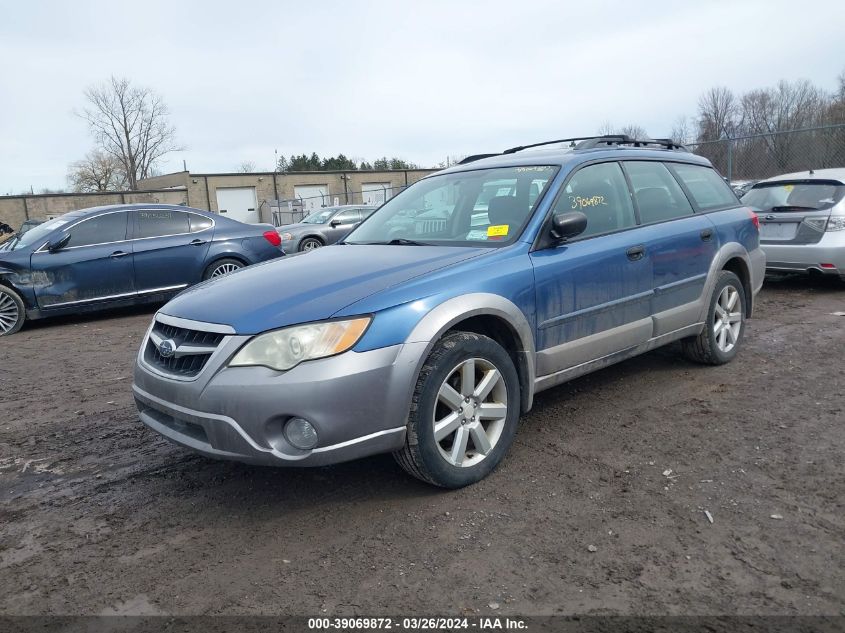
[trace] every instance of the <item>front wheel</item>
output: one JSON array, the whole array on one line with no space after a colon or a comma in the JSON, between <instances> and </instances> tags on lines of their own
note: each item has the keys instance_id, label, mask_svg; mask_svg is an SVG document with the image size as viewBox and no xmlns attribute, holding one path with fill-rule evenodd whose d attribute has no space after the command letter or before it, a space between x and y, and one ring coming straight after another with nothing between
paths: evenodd
<instances>
[{"instance_id":1,"label":"front wheel","mask_svg":"<svg viewBox=\"0 0 845 633\"><path fill-rule=\"evenodd\" d=\"M322 241L317 238L310 237L302 240L297 249L301 252L307 252L322 247L323 245Z\"/></svg>"},{"instance_id":2,"label":"front wheel","mask_svg":"<svg viewBox=\"0 0 845 633\"><path fill-rule=\"evenodd\" d=\"M18 331L23 325L26 317L23 303L19 295L12 289L0 284L0 336L10 335Z\"/></svg>"},{"instance_id":3,"label":"front wheel","mask_svg":"<svg viewBox=\"0 0 845 633\"><path fill-rule=\"evenodd\" d=\"M477 482L486 476L497 466L512 443L518 423L520 410L520 389L516 369L508 353L492 339L475 333L457 332L446 336L438 342L423 366L415 388L409 418L405 446L393 456L407 473L429 483L446 488L458 488Z\"/></svg>"},{"instance_id":4,"label":"front wheel","mask_svg":"<svg viewBox=\"0 0 845 633\"><path fill-rule=\"evenodd\" d=\"M213 263L207 268L203 276L203 280L225 276L239 269L244 267L244 265L241 261L231 258L224 258Z\"/></svg>"},{"instance_id":5,"label":"front wheel","mask_svg":"<svg viewBox=\"0 0 845 633\"><path fill-rule=\"evenodd\" d=\"M729 271L722 271L718 278L711 297L705 327L699 335L681 341L684 354L690 359L703 364L718 365L731 361L736 355L741 344L744 332L746 298L744 288L738 276Z\"/></svg>"}]
</instances>

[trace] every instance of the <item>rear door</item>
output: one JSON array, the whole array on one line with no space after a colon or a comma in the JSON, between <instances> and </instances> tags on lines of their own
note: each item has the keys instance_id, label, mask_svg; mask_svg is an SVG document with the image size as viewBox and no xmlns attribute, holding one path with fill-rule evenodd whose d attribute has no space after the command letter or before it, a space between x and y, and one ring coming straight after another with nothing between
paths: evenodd
<instances>
[{"instance_id":1,"label":"rear door","mask_svg":"<svg viewBox=\"0 0 845 633\"><path fill-rule=\"evenodd\" d=\"M150 209L133 211L134 221L133 245L135 264L135 284L138 294L147 294L177 290L201 281L206 257L213 234L213 225L209 218L184 211L171 209ZM194 217L194 233L191 224L191 217Z\"/></svg>"},{"instance_id":2,"label":"rear door","mask_svg":"<svg viewBox=\"0 0 845 633\"><path fill-rule=\"evenodd\" d=\"M634 209L622 170L616 161L585 166L574 173L558 195L553 207L556 212L581 211L588 217L587 230L575 239L531 254L535 275L537 318L537 375L543 376L630 348L648 340L651 335L650 301L652 292L652 265L650 252L644 247L643 229L637 227Z\"/></svg>"},{"instance_id":3,"label":"rear door","mask_svg":"<svg viewBox=\"0 0 845 633\"><path fill-rule=\"evenodd\" d=\"M845 186L836 181L816 180L796 180L756 184L743 198L743 203L758 208L760 212L760 232L761 244L794 245L806 245L818 243L823 236L833 207L845 196Z\"/></svg>"},{"instance_id":4,"label":"rear door","mask_svg":"<svg viewBox=\"0 0 845 633\"><path fill-rule=\"evenodd\" d=\"M644 246L652 259L653 279L653 295L651 309L654 320L654 337L694 324L698 318L700 307L697 303L703 293L710 267L719 247L718 235L714 225L705 214L696 213L680 184L668 167L659 161L623 161L630 184L642 228ZM738 206L738 200L733 196L734 204Z\"/></svg>"},{"instance_id":5,"label":"rear door","mask_svg":"<svg viewBox=\"0 0 845 633\"><path fill-rule=\"evenodd\" d=\"M71 238L65 247L53 253L41 248L31 256L31 265L34 277L38 281L34 284L36 299L40 308L46 310L77 306L81 307L98 302L132 297L135 293L131 242L127 242L127 212L120 211L100 215L80 221L66 229Z\"/></svg>"}]
</instances>

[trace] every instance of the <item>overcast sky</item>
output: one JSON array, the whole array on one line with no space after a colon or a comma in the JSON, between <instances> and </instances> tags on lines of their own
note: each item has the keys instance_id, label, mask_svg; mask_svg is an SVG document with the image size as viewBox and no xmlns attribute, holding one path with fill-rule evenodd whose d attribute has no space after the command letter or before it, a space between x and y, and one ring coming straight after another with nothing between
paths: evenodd
<instances>
[{"instance_id":1,"label":"overcast sky","mask_svg":"<svg viewBox=\"0 0 845 633\"><path fill-rule=\"evenodd\" d=\"M155 89L166 101L184 151L172 154L160 166L163 172L181 170L183 159L193 172L233 171L242 161L253 161L259 169L272 170L275 148L282 154L313 152L372 159L386 154L433 166L448 156L498 150L517 144L596 132L604 123L641 125L653 136L667 135L679 115L694 115L699 94L713 84L740 91L804 77L830 90L845 65L845 1L793 2L767 0L695 2L564 0L325 2L310 0L296 2L233 0L114 2L0 0L0 194L66 186L67 164L83 156L92 144L84 122L73 114L83 106L83 88L115 74Z\"/></svg>"}]
</instances>

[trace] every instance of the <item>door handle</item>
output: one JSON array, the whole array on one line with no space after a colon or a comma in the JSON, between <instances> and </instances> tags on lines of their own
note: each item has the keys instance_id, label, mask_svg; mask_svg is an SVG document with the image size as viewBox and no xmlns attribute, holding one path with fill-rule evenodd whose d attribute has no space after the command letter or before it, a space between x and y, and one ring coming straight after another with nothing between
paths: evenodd
<instances>
[{"instance_id":1,"label":"door handle","mask_svg":"<svg viewBox=\"0 0 845 633\"><path fill-rule=\"evenodd\" d=\"M705 229L700 232L700 236L701 240L706 242L711 240L713 236L713 230L711 229Z\"/></svg>"},{"instance_id":2,"label":"door handle","mask_svg":"<svg viewBox=\"0 0 845 633\"><path fill-rule=\"evenodd\" d=\"M198 246L207 243L207 240L197 239L193 239L189 244L193 246Z\"/></svg>"},{"instance_id":3,"label":"door handle","mask_svg":"<svg viewBox=\"0 0 845 633\"><path fill-rule=\"evenodd\" d=\"M116 259L124 257L128 255L129 253L122 251L115 251L110 256L112 259Z\"/></svg>"},{"instance_id":4,"label":"door handle","mask_svg":"<svg viewBox=\"0 0 845 633\"><path fill-rule=\"evenodd\" d=\"M643 258L645 253L645 249L644 245L638 245L628 249L626 252L628 259L632 261L637 261Z\"/></svg>"}]
</instances>

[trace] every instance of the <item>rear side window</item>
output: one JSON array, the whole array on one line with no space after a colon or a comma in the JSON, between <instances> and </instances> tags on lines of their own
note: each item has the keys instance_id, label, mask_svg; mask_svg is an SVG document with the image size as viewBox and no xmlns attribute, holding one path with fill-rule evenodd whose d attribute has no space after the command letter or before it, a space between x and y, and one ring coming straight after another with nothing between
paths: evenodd
<instances>
[{"instance_id":1,"label":"rear side window","mask_svg":"<svg viewBox=\"0 0 845 633\"><path fill-rule=\"evenodd\" d=\"M578 237L582 237L611 232L636 225L632 202L622 170L618 163L603 163L585 167L577 171L568 182L557 201L554 212L561 213L580 211L588 217L587 229Z\"/></svg>"},{"instance_id":2,"label":"rear side window","mask_svg":"<svg viewBox=\"0 0 845 633\"><path fill-rule=\"evenodd\" d=\"M205 230L212 228L213 222L210 218L196 214L189 214L190 222L190 232L197 232Z\"/></svg>"},{"instance_id":3,"label":"rear side window","mask_svg":"<svg viewBox=\"0 0 845 633\"><path fill-rule=\"evenodd\" d=\"M170 235L183 234L190 232L188 214L180 211L164 210L142 210L137 213L138 229L138 238L158 237Z\"/></svg>"},{"instance_id":4,"label":"rear side window","mask_svg":"<svg viewBox=\"0 0 845 633\"><path fill-rule=\"evenodd\" d=\"M639 210L641 222L645 224L669 220L691 215L694 211L678 183L669 171L661 162L629 161L624 163L632 185Z\"/></svg>"},{"instance_id":5,"label":"rear side window","mask_svg":"<svg viewBox=\"0 0 845 633\"><path fill-rule=\"evenodd\" d=\"M705 166L676 163L672 165L672 169L684 184L697 205L702 210L707 210L738 205L738 200L722 177L714 169Z\"/></svg>"},{"instance_id":6,"label":"rear side window","mask_svg":"<svg viewBox=\"0 0 845 633\"><path fill-rule=\"evenodd\" d=\"M67 247L76 247L122 241L126 239L127 217L126 212L117 212L94 217L83 221L69 229L70 237Z\"/></svg>"}]
</instances>

